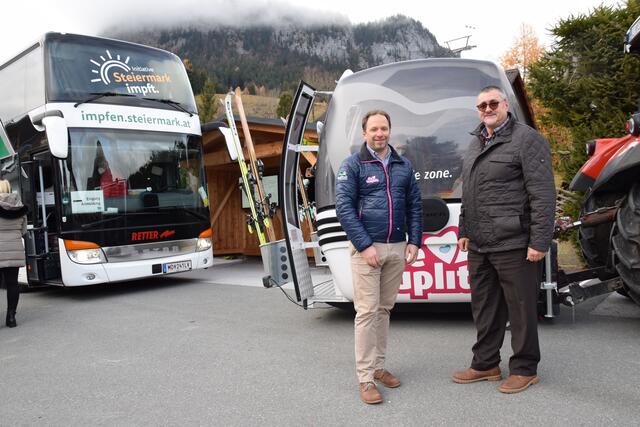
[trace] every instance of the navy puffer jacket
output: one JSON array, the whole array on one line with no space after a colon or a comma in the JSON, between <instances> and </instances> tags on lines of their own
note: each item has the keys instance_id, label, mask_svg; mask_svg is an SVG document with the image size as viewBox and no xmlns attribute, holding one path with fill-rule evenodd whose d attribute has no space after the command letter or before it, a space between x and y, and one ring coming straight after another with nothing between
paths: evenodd
<instances>
[{"instance_id":1,"label":"navy puffer jacket","mask_svg":"<svg viewBox=\"0 0 640 427\"><path fill-rule=\"evenodd\" d=\"M336 210L337 216L348 238L360 253L374 243L393 243L406 241L406 233L409 235L408 243L421 247L422 225L422 208L421 195L415 179L411 163L405 158L401 156L390 146L391 157L386 168L380 160L374 158L363 143L360 151L352 155L343 161L336 178Z\"/></svg>"}]
</instances>

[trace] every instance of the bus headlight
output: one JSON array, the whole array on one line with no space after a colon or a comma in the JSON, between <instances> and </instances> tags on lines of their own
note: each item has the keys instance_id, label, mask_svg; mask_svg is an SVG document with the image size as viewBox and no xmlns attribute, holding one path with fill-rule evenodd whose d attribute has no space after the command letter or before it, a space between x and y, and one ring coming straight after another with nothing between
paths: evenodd
<instances>
[{"instance_id":1,"label":"bus headlight","mask_svg":"<svg viewBox=\"0 0 640 427\"><path fill-rule=\"evenodd\" d=\"M208 238L198 238L196 247L196 251L203 251L209 249L212 245L212 241L210 237L206 237Z\"/></svg>"},{"instance_id":2,"label":"bus headlight","mask_svg":"<svg viewBox=\"0 0 640 427\"><path fill-rule=\"evenodd\" d=\"M102 249L96 244L92 242L64 240L64 244L68 255L72 261L81 264L89 264L106 263L107 261Z\"/></svg>"},{"instance_id":3,"label":"bus headlight","mask_svg":"<svg viewBox=\"0 0 640 427\"><path fill-rule=\"evenodd\" d=\"M106 263L106 258L102 250L98 248L99 249L87 249L67 251L68 254L71 260L77 263L84 264L89 264Z\"/></svg>"},{"instance_id":4,"label":"bus headlight","mask_svg":"<svg viewBox=\"0 0 640 427\"><path fill-rule=\"evenodd\" d=\"M213 229L209 228L208 229L202 232L199 236L197 240L196 251L201 251L208 250L212 245L212 230Z\"/></svg>"}]
</instances>

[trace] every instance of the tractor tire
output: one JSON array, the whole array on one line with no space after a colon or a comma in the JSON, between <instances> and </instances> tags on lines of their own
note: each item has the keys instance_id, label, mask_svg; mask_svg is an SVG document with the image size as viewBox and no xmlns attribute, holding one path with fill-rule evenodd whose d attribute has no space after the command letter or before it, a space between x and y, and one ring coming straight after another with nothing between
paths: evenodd
<instances>
[{"instance_id":1,"label":"tractor tire","mask_svg":"<svg viewBox=\"0 0 640 427\"><path fill-rule=\"evenodd\" d=\"M613 223L605 223L592 227L579 227L578 234L581 249L584 257L589 267L594 268L604 266L609 267L597 275L600 280L606 280L618 276L611 262L612 256L610 241ZM591 197L586 201L581 210L580 215L590 212L602 207L613 206L617 200L624 196L617 193L607 193L600 195Z\"/></svg>"},{"instance_id":2,"label":"tractor tire","mask_svg":"<svg viewBox=\"0 0 640 427\"><path fill-rule=\"evenodd\" d=\"M612 242L616 257L616 268L623 282L624 289L628 295L640 306L640 182L636 182L630 190L627 197L618 211L616 219L616 226L613 233Z\"/></svg>"}]
</instances>

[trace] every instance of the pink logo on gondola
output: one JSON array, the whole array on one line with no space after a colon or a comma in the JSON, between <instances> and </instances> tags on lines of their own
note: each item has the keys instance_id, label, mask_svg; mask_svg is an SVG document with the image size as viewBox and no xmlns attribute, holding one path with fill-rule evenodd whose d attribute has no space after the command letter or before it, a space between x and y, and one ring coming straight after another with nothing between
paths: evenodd
<instances>
[{"instance_id":1,"label":"pink logo on gondola","mask_svg":"<svg viewBox=\"0 0 640 427\"><path fill-rule=\"evenodd\" d=\"M423 233L422 245L418 253L417 261L405 268L399 294L409 294L411 299L428 299L430 294L470 294L470 289L467 264L467 253L459 250L456 243L458 227L452 226L441 230L438 234Z\"/></svg>"},{"instance_id":2,"label":"pink logo on gondola","mask_svg":"<svg viewBox=\"0 0 640 427\"><path fill-rule=\"evenodd\" d=\"M379 182L379 179L375 176L371 176L367 178L366 181L367 184L374 184Z\"/></svg>"}]
</instances>

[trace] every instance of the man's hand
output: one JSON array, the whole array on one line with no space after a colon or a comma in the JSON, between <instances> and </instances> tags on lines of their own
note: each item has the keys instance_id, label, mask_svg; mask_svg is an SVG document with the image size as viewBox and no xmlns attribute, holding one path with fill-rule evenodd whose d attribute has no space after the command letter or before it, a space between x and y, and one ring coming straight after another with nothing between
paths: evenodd
<instances>
[{"instance_id":1,"label":"man's hand","mask_svg":"<svg viewBox=\"0 0 640 427\"><path fill-rule=\"evenodd\" d=\"M361 254L369 266L376 268L381 266L381 261L374 246L373 245L368 247L368 248L361 252Z\"/></svg>"},{"instance_id":2,"label":"man's hand","mask_svg":"<svg viewBox=\"0 0 640 427\"><path fill-rule=\"evenodd\" d=\"M545 254L545 252L541 252L529 247L527 251L527 256L526 258L528 261L535 262L539 261L544 258Z\"/></svg>"},{"instance_id":3,"label":"man's hand","mask_svg":"<svg viewBox=\"0 0 640 427\"><path fill-rule=\"evenodd\" d=\"M458 241L458 247L460 251L466 252L468 251L469 239L470 238L460 238Z\"/></svg>"},{"instance_id":4,"label":"man's hand","mask_svg":"<svg viewBox=\"0 0 640 427\"><path fill-rule=\"evenodd\" d=\"M405 251L405 257L406 265L409 265L416 261L417 256L418 252L418 248L416 245L412 244L407 244Z\"/></svg>"}]
</instances>

